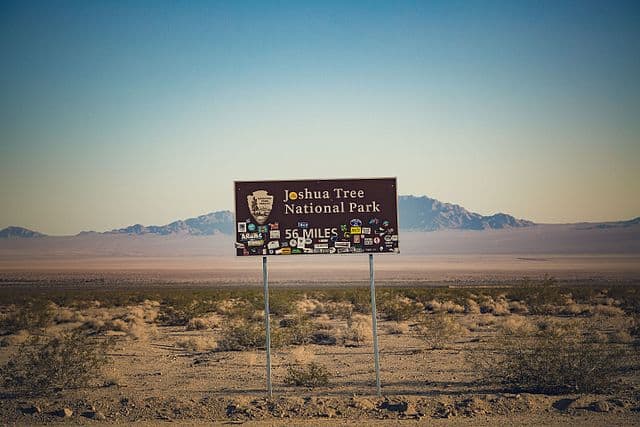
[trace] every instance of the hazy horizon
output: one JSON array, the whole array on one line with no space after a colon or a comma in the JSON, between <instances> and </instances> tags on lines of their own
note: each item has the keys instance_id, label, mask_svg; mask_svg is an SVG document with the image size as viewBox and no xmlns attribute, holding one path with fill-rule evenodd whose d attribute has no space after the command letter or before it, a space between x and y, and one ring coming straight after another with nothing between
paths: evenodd
<instances>
[{"instance_id":1,"label":"hazy horizon","mask_svg":"<svg viewBox=\"0 0 640 427\"><path fill-rule=\"evenodd\" d=\"M640 83L640 3L628 1L456 2L197 2L3 2L0 6L0 44L4 59L0 75L0 199L0 228L14 224L53 235L75 234L83 230L105 231L137 223L158 225L233 207L232 180L398 176L399 194L424 195L486 215L502 212L539 223L565 223L627 220L640 215Z\"/></svg>"}]
</instances>

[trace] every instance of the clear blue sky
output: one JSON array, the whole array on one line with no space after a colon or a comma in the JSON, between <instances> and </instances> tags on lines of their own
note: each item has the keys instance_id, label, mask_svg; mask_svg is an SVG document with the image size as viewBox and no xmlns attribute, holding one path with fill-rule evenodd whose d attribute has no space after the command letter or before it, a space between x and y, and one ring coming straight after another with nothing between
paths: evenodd
<instances>
[{"instance_id":1,"label":"clear blue sky","mask_svg":"<svg viewBox=\"0 0 640 427\"><path fill-rule=\"evenodd\" d=\"M135 223L156 224L232 207L232 180L397 175L401 194L424 194L486 214L502 211L539 222L624 219L640 215L640 2L555 1L286 2L24 1L0 4L0 92L0 226L21 225L52 234L67 234L89 229L104 230Z\"/></svg>"}]
</instances>

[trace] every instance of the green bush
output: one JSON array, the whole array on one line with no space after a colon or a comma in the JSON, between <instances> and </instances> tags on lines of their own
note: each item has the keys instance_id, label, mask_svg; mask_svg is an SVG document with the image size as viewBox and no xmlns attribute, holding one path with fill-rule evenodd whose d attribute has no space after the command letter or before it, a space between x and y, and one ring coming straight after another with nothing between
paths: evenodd
<instances>
[{"instance_id":1,"label":"green bush","mask_svg":"<svg viewBox=\"0 0 640 427\"><path fill-rule=\"evenodd\" d=\"M323 386L327 386L329 383L330 373L325 367L315 362L311 362L301 367L297 367L293 365L289 366L287 370L287 375L285 378L285 384L295 386L310 387L310 388Z\"/></svg>"},{"instance_id":2,"label":"green bush","mask_svg":"<svg viewBox=\"0 0 640 427\"><path fill-rule=\"evenodd\" d=\"M604 393L612 391L619 383L619 379L629 360L629 352L622 346L613 346L609 344L590 342L573 328L562 327L556 326L543 328L528 336L508 335L500 339L497 344L501 351L498 357L489 363L478 363L486 376L493 379L515 391L552 394L569 393Z\"/></svg>"},{"instance_id":3,"label":"green bush","mask_svg":"<svg viewBox=\"0 0 640 427\"><path fill-rule=\"evenodd\" d=\"M3 380L3 386L12 393L19 395L48 395L57 391L87 386L93 378L100 377L101 369L108 361L106 353L113 341L94 338L79 330L73 330L56 337L34 336L20 347L18 352L0 369L0 376Z\"/></svg>"},{"instance_id":4,"label":"green bush","mask_svg":"<svg viewBox=\"0 0 640 427\"><path fill-rule=\"evenodd\" d=\"M249 349L264 348L266 344L265 329L262 324L253 322L238 322L228 325L222 332L220 340L218 342L218 348L223 351L244 351Z\"/></svg>"},{"instance_id":5,"label":"green bush","mask_svg":"<svg viewBox=\"0 0 640 427\"><path fill-rule=\"evenodd\" d=\"M47 327L53 323L55 312L54 306L49 300L41 299L33 299L18 307L0 322L0 329L6 334L14 333L22 329L33 330Z\"/></svg>"},{"instance_id":6,"label":"green bush","mask_svg":"<svg viewBox=\"0 0 640 427\"><path fill-rule=\"evenodd\" d=\"M422 312L424 307L417 304L409 298L396 296L392 297L383 297L379 306L380 310L383 312L388 320L397 321L403 321L408 320L416 316Z\"/></svg>"},{"instance_id":7,"label":"green bush","mask_svg":"<svg viewBox=\"0 0 640 427\"><path fill-rule=\"evenodd\" d=\"M443 349L447 343L461 336L467 335L469 331L465 327L458 323L453 316L442 313L440 314L433 314L424 316L423 320L418 325L417 332L418 336L424 340L433 349Z\"/></svg>"},{"instance_id":8,"label":"green bush","mask_svg":"<svg viewBox=\"0 0 640 427\"><path fill-rule=\"evenodd\" d=\"M280 321L280 330L283 344L296 345L302 345L310 343L313 341L313 336L316 328L314 324L305 316L286 317Z\"/></svg>"}]
</instances>

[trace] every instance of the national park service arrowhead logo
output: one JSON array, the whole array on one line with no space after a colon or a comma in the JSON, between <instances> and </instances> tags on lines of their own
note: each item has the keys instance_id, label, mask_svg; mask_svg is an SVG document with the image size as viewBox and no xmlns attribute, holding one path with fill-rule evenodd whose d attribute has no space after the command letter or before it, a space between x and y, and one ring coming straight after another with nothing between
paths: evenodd
<instances>
[{"instance_id":1,"label":"national park service arrowhead logo","mask_svg":"<svg viewBox=\"0 0 640 427\"><path fill-rule=\"evenodd\" d=\"M266 223L273 206L273 201L274 197L265 190L257 190L247 196L247 199L249 210L258 225L263 225Z\"/></svg>"}]
</instances>

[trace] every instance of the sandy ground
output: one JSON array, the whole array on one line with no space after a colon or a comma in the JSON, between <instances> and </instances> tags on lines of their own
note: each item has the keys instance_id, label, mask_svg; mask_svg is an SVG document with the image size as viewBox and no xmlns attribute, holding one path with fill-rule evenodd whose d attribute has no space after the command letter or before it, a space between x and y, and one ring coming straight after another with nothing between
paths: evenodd
<instances>
[{"instance_id":1,"label":"sandy ground","mask_svg":"<svg viewBox=\"0 0 640 427\"><path fill-rule=\"evenodd\" d=\"M414 321L406 322L403 334L391 334L389 328L397 323L383 320L379 324L382 396L376 397L371 338L358 345L328 345L306 344L300 357L300 346L288 346L272 350L273 398L266 398L265 350L229 351L210 351L207 347L218 341L225 326L224 320L208 330L188 330L183 326L158 326L147 321L144 332L133 338L122 332L111 331L107 334L118 337L117 346L109 352L113 362L108 367L105 378L117 385L91 387L48 398L2 399L0 411L6 423L29 424L56 422L91 424L99 422L88 417L92 410L104 414L102 423L154 425L166 422L182 425L201 425L213 422L255 425L403 425L407 424L488 425L515 424L539 425L637 425L640 421L640 380L637 369L628 373L619 392L607 395L549 395L505 392L499 385L489 383L473 367L474 356L491 359L500 325L511 317L489 314L456 314L456 321L469 327L468 334L448 340L442 348L430 349L420 337ZM327 367L331 375L329 385L312 389L285 385L287 367L312 361ZM84 317L117 317L133 308L84 309ZM347 328L346 320L325 318L324 322L335 332ZM0 347L0 363L4 363L17 347ZM179 344L190 339L203 343L204 348L185 349ZM54 413L64 407L72 408L74 415L64 420ZM42 413L28 414L31 405L37 405ZM528 321L544 320L545 316L529 315ZM53 328L67 328L81 324L63 324ZM596 409L597 404L604 405L605 410Z\"/></svg>"}]
</instances>

